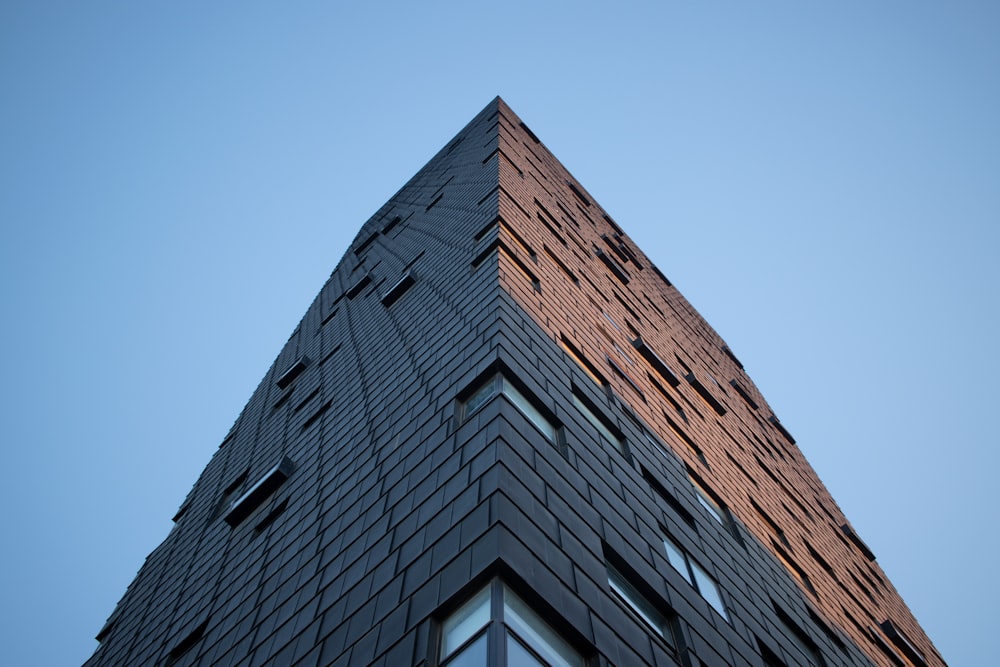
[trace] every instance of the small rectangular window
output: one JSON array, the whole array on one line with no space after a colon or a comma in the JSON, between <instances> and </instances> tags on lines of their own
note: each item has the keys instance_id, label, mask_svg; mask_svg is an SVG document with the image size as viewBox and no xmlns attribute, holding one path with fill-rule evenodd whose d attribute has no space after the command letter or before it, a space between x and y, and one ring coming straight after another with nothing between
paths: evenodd
<instances>
[{"instance_id":1,"label":"small rectangular window","mask_svg":"<svg viewBox=\"0 0 1000 667\"><path fill-rule=\"evenodd\" d=\"M274 383L281 389L285 389L306 369L310 362L309 357L302 356L293 363Z\"/></svg>"},{"instance_id":2,"label":"small rectangular window","mask_svg":"<svg viewBox=\"0 0 1000 667\"><path fill-rule=\"evenodd\" d=\"M461 421L465 421L494 397L501 394L505 396L522 414L552 442L558 444L558 429L553 420L549 419L538 407L501 372L496 372L490 376L463 401L461 412Z\"/></svg>"},{"instance_id":3,"label":"small rectangular window","mask_svg":"<svg viewBox=\"0 0 1000 667\"><path fill-rule=\"evenodd\" d=\"M880 623L880 627L887 637L911 659L918 664L918 667L926 667L926 659L923 653L919 651L910 639L888 619Z\"/></svg>"},{"instance_id":4,"label":"small rectangular window","mask_svg":"<svg viewBox=\"0 0 1000 667\"><path fill-rule=\"evenodd\" d=\"M688 469L689 478L696 493L696 498L703 508L741 544L743 543L737 525L727 507L714 491L708 488L693 471Z\"/></svg>"},{"instance_id":5,"label":"small rectangular window","mask_svg":"<svg viewBox=\"0 0 1000 667\"><path fill-rule=\"evenodd\" d=\"M372 281L370 274L366 274L354 284L344 293L348 300L352 300L360 294Z\"/></svg>"},{"instance_id":6,"label":"small rectangular window","mask_svg":"<svg viewBox=\"0 0 1000 667\"><path fill-rule=\"evenodd\" d=\"M627 271L614 259L600 248L595 250L595 254L612 274L621 282L626 285L630 282L630 277Z\"/></svg>"},{"instance_id":7,"label":"small rectangular window","mask_svg":"<svg viewBox=\"0 0 1000 667\"><path fill-rule=\"evenodd\" d=\"M415 284L415 277L412 271L408 271L404 276L391 287L381 298L381 302L385 307L389 307L394 303L407 291Z\"/></svg>"},{"instance_id":8,"label":"small rectangular window","mask_svg":"<svg viewBox=\"0 0 1000 667\"><path fill-rule=\"evenodd\" d=\"M596 383L603 388L607 386L608 382L592 363L573 345L565 335L560 335L560 345L570 358Z\"/></svg>"},{"instance_id":9,"label":"small rectangular window","mask_svg":"<svg viewBox=\"0 0 1000 667\"><path fill-rule=\"evenodd\" d=\"M375 231L356 247L353 252L356 256L360 257L364 252L379 236L379 232Z\"/></svg>"},{"instance_id":10,"label":"small rectangular window","mask_svg":"<svg viewBox=\"0 0 1000 667\"><path fill-rule=\"evenodd\" d=\"M840 526L841 530L844 534L865 557L869 562L874 562L877 558L868 546L857 534L849 524L845 523Z\"/></svg>"},{"instance_id":11,"label":"small rectangular window","mask_svg":"<svg viewBox=\"0 0 1000 667\"><path fill-rule=\"evenodd\" d=\"M692 371L685 378L689 384L708 406L714 410L717 414L721 416L725 415L727 411L720 401L700 382Z\"/></svg>"},{"instance_id":12,"label":"small rectangular window","mask_svg":"<svg viewBox=\"0 0 1000 667\"><path fill-rule=\"evenodd\" d=\"M640 336L631 342L635 348L640 354L667 383L676 388L680 384L680 380L670 368L649 346Z\"/></svg>"},{"instance_id":13,"label":"small rectangular window","mask_svg":"<svg viewBox=\"0 0 1000 667\"><path fill-rule=\"evenodd\" d=\"M281 461L267 472L245 493L232 503L224 519L231 527L236 527L271 495L291 474L293 467L292 461L287 457L283 457Z\"/></svg>"},{"instance_id":14,"label":"small rectangular window","mask_svg":"<svg viewBox=\"0 0 1000 667\"><path fill-rule=\"evenodd\" d=\"M663 541L668 560L672 567L686 579L714 609L729 622L729 617L723 601L718 583L676 542L667 535Z\"/></svg>"},{"instance_id":15,"label":"small rectangular window","mask_svg":"<svg viewBox=\"0 0 1000 667\"><path fill-rule=\"evenodd\" d=\"M627 456L627 451L624 444L624 440L617 430L604 417L600 415L587 399L581 396L580 392L574 386L573 400L576 407L585 418L598 432L608 443L614 445L619 452Z\"/></svg>"},{"instance_id":16,"label":"small rectangular window","mask_svg":"<svg viewBox=\"0 0 1000 667\"><path fill-rule=\"evenodd\" d=\"M672 647L676 648L676 643L669 618L644 596L639 591L613 564L607 562L608 583L615 596L642 622L668 643Z\"/></svg>"}]
</instances>

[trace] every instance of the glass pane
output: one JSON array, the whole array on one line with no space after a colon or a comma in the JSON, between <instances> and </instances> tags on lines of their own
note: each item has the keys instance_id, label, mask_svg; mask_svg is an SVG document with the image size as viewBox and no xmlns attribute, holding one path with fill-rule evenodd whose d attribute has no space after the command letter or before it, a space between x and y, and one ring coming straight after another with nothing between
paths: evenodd
<instances>
[{"instance_id":1,"label":"glass pane","mask_svg":"<svg viewBox=\"0 0 1000 667\"><path fill-rule=\"evenodd\" d=\"M534 407L526 397L522 394L508 381L503 381L503 392L511 401L536 427L540 429L550 441L555 441L555 430L551 423Z\"/></svg>"},{"instance_id":2,"label":"glass pane","mask_svg":"<svg viewBox=\"0 0 1000 667\"><path fill-rule=\"evenodd\" d=\"M445 620L442 626L441 659L445 658L458 647L473 636L480 629L490 621L490 588L486 587L472 598Z\"/></svg>"},{"instance_id":3,"label":"glass pane","mask_svg":"<svg viewBox=\"0 0 1000 667\"><path fill-rule=\"evenodd\" d=\"M468 645L454 656L452 660L442 664L448 667L485 667L487 664L487 634L485 632L474 641Z\"/></svg>"},{"instance_id":4,"label":"glass pane","mask_svg":"<svg viewBox=\"0 0 1000 667\"><path fill-rule=\"evenodd\" d=\"M547 667L541 662L533 655L514 637L509 633L507 633L506 647L507 659L506 667Z\"/></svg>"},{"instance_id":5,"label":"glass pane","mask_svg":"<svg viewBox=\"0 0 1000 667\"><path fill-rule=\"evenodd\" d=\"M726 521L722 509L700 485L692 479L692 483L696 492L696 496L700 504L722 525L726 525Z\"/></svg>"},{"instance_id":6,"label":"glass pane","mask_svg":"<svg viewBox=\"0 0 1000 667\"><path fill-rule=\"evenodd\" d=\"M703 598L725 618L729 620L718 586L714 579L700 567L697 563L692 560L691 565L696 582L696 586Z\"/></svg>"},{"instance_id":7,"label":"glass pane","mask_svg":"<svg viewBox=\"0 0 1000 667\"><path fill-rule=\"evenodd\" d=\"M660 636L673 645L673 639L667 624L666 618L661 614L630 584L624 578L618 571L609 566L608 570L609 582L613 591L652 629Z\"/></svg>"},{"instance_id":8,"label":"glass pane","mask_svg":"<svg viewBox=\"0 0 1000 667\"><path fill-rule=\"evenodd\" d=\"M687 567L687 559L685 554L670 538L664 538L664 544L669 562L689 583L693 583L691 580L691 575Z\"/></svg>"},{"instance_id":9,"label":"glass pane","mask_svg":"<svg viewBox=\"0 0 1000 667\"><path fill-rule=\"evenodd\" d=\"M498 374L488 380L467 399L464 407L463 420L466 419L499 392L501 384L501 378Z\"/></svg>"},{"instance_id":10,"label":"glass pane","mask_svg":"<svg viewBox=\"0 0 1000 667\"><path fill-rule=\"evenodd\" d=\"M532 609L506 587L504 587L504 621L518 636L522 640L552 665L556 667L583 667L583 658ZM521 664L510 662L509 665Z\"/></svg>"},{"instance_id":11,"label":"glass pane","mask_svg":"<svg viewBox=\"0 0 1000 667\"><path fill-rule=\"evenodd\" d=\"M574 395L574 403L576 406L585 417L599 432L608 442L613 444L620 448L620 441L608 428L599 417L592 412L579 398Z\"/></svg>"}]
</instances>

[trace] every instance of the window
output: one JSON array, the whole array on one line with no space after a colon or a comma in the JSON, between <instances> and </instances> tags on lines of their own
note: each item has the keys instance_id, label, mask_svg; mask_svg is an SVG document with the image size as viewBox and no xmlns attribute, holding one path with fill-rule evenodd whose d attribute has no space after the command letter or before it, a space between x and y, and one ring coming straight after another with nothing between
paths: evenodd
<instances>
[{"instance_id":1,"label":"window","mask_svg":"<svg viewBox=\"0 0 1000 667\"><path fill-rule=\"evenodd\" d=\"M442 622L438 656L441 667L477 667L489 664L534 667L585 667L584 657L507 586L498 580L494 580L472 597Z\"/></svg>"},{"instance_id":2,"label":"window","mask_svg":"<svg viewBox=\"0 0 1000 667\"><path fill-rule=\"evenodd\" d=\"M580 412L607 442L615 446L618 451L624 455L628 455L622 437L614 431L587 401L581 397L574 386L573 398L574 404Z\"/></svg>"},{"instance_id":3,"label":"window","mask_svg":"<svg viewBox=\"0 0 1000 667\"><path fill-rule=\"evenodd\" d=\"M309 357L302 356L293 363L274 383L282 390L289 386L306 368L310 362Z\"/></svg>"},{"instance_id":4,"label":"window","mask_svg":"<svg viewBox=\"0 0 1000 667\"><path fill-rule=\"evenodd\" d=\"M614 594L643 622L672 647L677 647L669 619L661 612L629 582L621 572L612 565L608 563L607 568L609 584Z\"/></svg>"},{"instance_id":5,"label":"window","mask_svg":"<svg viewBox=\"0 0 1000 667\"><path fill-rule=\"evenodd\" d=\"M278 487L282 485L292 472L294 465L286 455L281 461L268 471L247 491L230 505L224 519L230 526L235 528L267 499Z\"/></svg>"},{"instance_id":6,"label":"window","mask_svg":"<svg viewBox=\"0 0 1000 667\"><path fill-rule=\"evenodd\" d=\"M696 498L703 508L721 525L729 532L738 543L743 544L738 528L727 508L714 492L709 489L689 470L689 478L696 493Z\"/></svg>"},{"instance_id":7,"label":"window","mask_svg":"<svg viewBox=\"0 0 1000 667\"><path fill-rule=\"evenodd\" d=\"M729 617L724 604L718 584L687 552L670 537L665 537L663 541L668 559L673 568L683 576L701 595L706 601L729 622Z\"/></svg>"},{"instance_id":8,"label":"window","mask_svg":"<svg viewBox=\"0 0 1000 667\"><path fill-rule=\"evenodd\" d=\"M502 394L533 424L553 443L557 443L557 428L514 384L501 373L497 372L489 377L463 402L461 420L465 421L494 397Z\"/></svg>"}]
</instances>

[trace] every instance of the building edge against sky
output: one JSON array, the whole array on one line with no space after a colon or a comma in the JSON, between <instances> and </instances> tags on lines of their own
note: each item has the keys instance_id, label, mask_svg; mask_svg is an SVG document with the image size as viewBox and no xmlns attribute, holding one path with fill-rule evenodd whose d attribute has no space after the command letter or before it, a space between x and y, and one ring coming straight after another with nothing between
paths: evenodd
<instances>
[{"instance_id":1,"label":"building edge against sky","mask_svg":"<svg viewBox=\"0 0 1000 667\"><path fill-rule=\"evenodd\" d=\"M100 645L87 665L478 664L475 655L540 664L823 665L943 665L943 660L745 372L740 360L500 98L491 103L364 225L178 511L172 532L151 555L98 635Z\"/></svg>"}]
</instances>

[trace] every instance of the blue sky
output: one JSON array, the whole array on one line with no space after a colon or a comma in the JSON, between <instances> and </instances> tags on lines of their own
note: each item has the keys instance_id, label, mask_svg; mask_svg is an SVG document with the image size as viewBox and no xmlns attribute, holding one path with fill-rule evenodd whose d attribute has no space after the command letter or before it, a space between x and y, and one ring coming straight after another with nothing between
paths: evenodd
<instances>
[{"instance_id":1,"label":"blue sky","mask_svg":"<svg viewBox=\"0 0 1000 667\"><path fill-rule=\"evenodd\" d=\"M6 540L0 556L1 618L9 664L80 664L96 646L93 638L149 552L168 534L171 517L296 323L364 221L495 95L501 95L731 345L951 666L1000 664L994 636L998 507L995 490L1000 198L1000 7L992 2L735 2L527 3L269 3L256 2L86 3L8 0L0 6L0 304L5 320L0 339L7 356L0 393L7 473L0 494Z\"/></svg>"}]
</instances>

